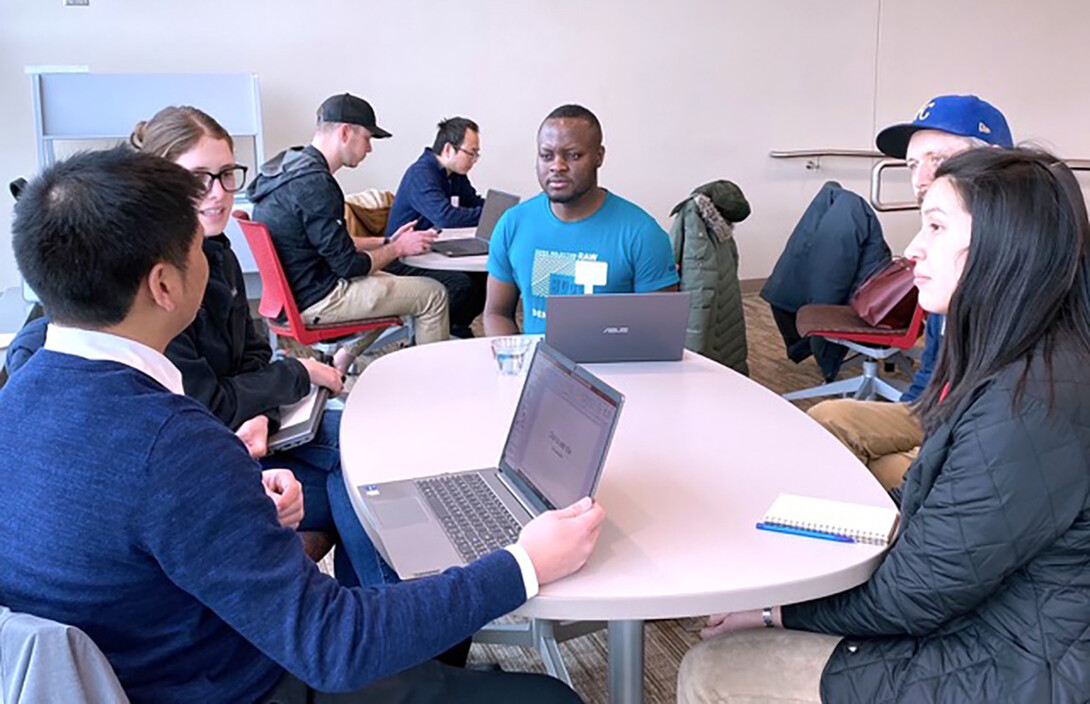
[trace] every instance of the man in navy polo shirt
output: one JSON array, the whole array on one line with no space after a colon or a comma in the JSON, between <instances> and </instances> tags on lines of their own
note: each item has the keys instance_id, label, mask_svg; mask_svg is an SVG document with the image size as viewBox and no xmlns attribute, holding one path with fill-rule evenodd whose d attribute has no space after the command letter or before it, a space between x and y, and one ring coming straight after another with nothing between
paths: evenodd
<instances>
[{"instance_id":1,"label":"man in navy polo shirt","mask_svg":"<svg viewBox=\"0 0 1090 704\"><path fill-rule=\"evenodd\" d=\"M389 216L385 233L388 239L409 222L415 230L476 227L480 218L484 201L471 184L467 175L481 157L479 127L473 120L463 117L453 117L440 122L435 140L408 169L401 180ZM446 287L449 300L451 335L458 337L473 337L468 327L483 310L485 298L485 276L480 273L435 270L415 267L396 261L384 268L387 272L403 276L425 276L437 280Z\"/></svg>"}]
</instances>

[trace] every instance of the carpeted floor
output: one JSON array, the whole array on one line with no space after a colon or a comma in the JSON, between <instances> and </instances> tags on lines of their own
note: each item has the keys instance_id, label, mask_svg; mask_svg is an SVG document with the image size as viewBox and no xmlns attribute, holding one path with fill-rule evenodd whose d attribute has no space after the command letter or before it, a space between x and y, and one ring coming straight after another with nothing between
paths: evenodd
<instances>
[{"instance_id":1,"label":"carpeted floor","mask_svg":"<svg viewBox=\"0 0 1090 704\"><path fill-rule=\"evenodd\" d=\"M749 355L748 360L752 379L779 393L814 386L822 382L820 373L812 358L796 365L786 358L783 344L766 303L754 293L744 297ZM648 622L645 637L644 701L648 704L675 702L677 666L685 652L698 641L702 618ZM606 637L605 630L561 643L560 649L576 690L590 704L608 703L608 679ZM518 647L474 644L470 656L470 663L498 663L507 671L545 672L543 664L535 651ZM858 373L858 367L848 366L842 375L847 376ZM817 401L804 401L797 404L804 409ZM322 565L332 567L328 557Z\"/></svg>"}]
</instances>

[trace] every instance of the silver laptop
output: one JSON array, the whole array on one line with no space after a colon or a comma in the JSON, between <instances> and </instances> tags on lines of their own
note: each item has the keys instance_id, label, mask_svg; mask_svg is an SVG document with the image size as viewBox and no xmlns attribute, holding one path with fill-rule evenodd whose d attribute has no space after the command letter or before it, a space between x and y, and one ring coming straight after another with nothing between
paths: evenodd
<instances>
[{"instance_id":1,"label":"silver laptop","mask_svg":"<svg viewBox=\"0 0 1090 704\"><path fill-rule=\"evenodd\" d=\"M329 393L328 388L312 385L310 393L295 404L280 407L280 428L268 438L267 449L269 454L280 452L297 447L311 441L316 435L327 404Z\"/></svg>"},{"instance_id":2,"label":"silver laptop","mask_svg":"<svg viewBox=\"0 0 1090 704\"><path fill-rule=\"evenodd\" d=\"M496 190L488 189L483 207L474 238L462 238L436 241L432 246L432 250L450 257L485 255L489 253L489 242L496 224L505 211L519 202L519 196Z\"/></svg>"},{"instance_id":3,"label":"silver laptop","mask_svg":"<svg viewBox=\"0 0 1090 704\"><path fill-rule=\"evenodd\" d=\"M689 313L690 294L686 291L638 294L555 295L546 297L546 323L545 342L578 363L653 361L680 361L683 352Z\"/></svg>"},{"instance_id":4,"label":"silver laptop","mask_svg":"<svg viewBox=\"0 0 1090 704\"><path fill-rule=\"evenodd\" d=\"M516 541L522 526L546 510L564 507L595 493L624 400L622 394L541 342L536 348L502 453L498 467L356 487L363 502L363 526L382 556L402 579L418 578L471 562L476 558Z\"/></svg>"}]
</instances>

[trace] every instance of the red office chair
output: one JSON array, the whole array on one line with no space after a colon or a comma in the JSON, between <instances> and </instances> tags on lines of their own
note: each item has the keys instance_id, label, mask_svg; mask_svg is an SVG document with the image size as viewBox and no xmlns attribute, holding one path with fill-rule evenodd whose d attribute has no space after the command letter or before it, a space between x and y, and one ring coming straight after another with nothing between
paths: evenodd
<instances>
[{"instance_id":1,"label":"red office chair","mask_svg":"<svg viewBox=\"0 0 1090 704\"><path fill-rule=\"evenodd\" d=\"M339 323L308 326L304 323L267 228L264 224L251 220L245 211L237 210L233 214L244 234L257 264L262 283L262 292L259 308L260 314L265 317L271 333L291 338L304 345L328 354L332 351L326 343L368 332L400 328L399 334L382 336L385 345L407 339L411 345L413 338L413 320L409 315L404 318L394 316Z\"/></svg>"},{"instance_id":2,"label":"red office chair","mask_svg":"<svg viewBox=\"0 0 1090 704\"><path fill-rule=\"evenodd\" d=\"M782 398L794 400L832 395L852 394L855 399L869 400L877 396L896 402L900 400L902 391L880 377L882 362L893 361L910 373L912 369L904 352L914 346L923 332L925 319L924 310L917 305L908 326L901 329L889 329L871 326L861 319L849 305L805 305L797 312L796 327L802 337L819 336L831 342L843 345L863 356L863 375L785 394Z\"/></svg>"}]
</instances>

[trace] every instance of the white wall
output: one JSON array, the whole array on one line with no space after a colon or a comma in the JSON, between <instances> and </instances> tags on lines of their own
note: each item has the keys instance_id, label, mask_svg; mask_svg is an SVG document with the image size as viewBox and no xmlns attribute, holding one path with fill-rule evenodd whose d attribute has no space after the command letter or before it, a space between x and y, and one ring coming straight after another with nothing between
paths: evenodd
<instances>
[{"instance_id":1,"label":"white wall","mask_svg":"<svg viewBox=\"0 0 1090 704\"><path fill-rule=\"evenodd\" d=\"M535 129L548 110L564 102L582 102L603 121L607 153L601 184L637 202L667 226L669 209L694 186L717 177L739 182L755 212L738 230L743 278L766 277L799 215L822 182L830 177L864 193L870 164L826 159L818 172L766 156L771 149L871 148L877 127L910 118L923 100L940 92L978 92L1006 110L1017 138L1046 138L1067 156L1090 156L1090 139L1080 127L1088 98L1080 86L1089 51L1080 33L1090 18L1090 5L1074 0L1028 4L1014 0L682 0L670 3L647 0L468 0L457 4L426 0L392 2L256 0L166 2L92 0L89 8L66 8L57 0L0 0L0 183L34 172L36 165L28 65L85 65L98 72L247 71L261 76L267 151L307 140L317 104L329 94L347 90L369 98L393 139L379 142L362 167L338 175L347 192L373 186L395 189L404 169L432 139L437 119L463 113L481 123L483 158L471 175L478 188L494 186L530 195L538 190L533 170ZM890 243L899 250L912 235L914 215L882 216ZM0 289L18 281L6 236L0 244Z\"/></svg>"}]
</instances>

